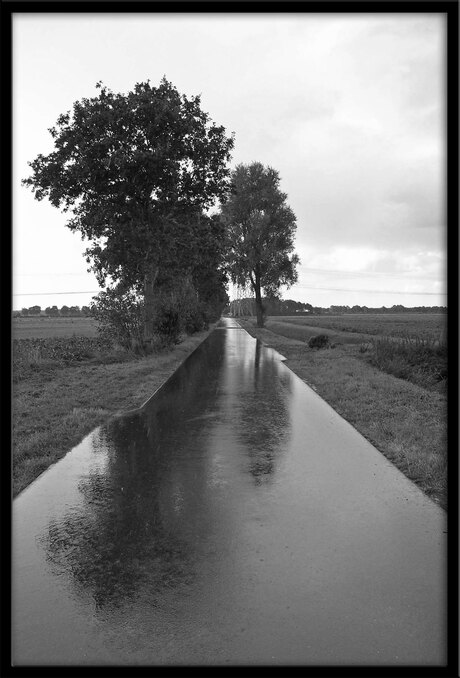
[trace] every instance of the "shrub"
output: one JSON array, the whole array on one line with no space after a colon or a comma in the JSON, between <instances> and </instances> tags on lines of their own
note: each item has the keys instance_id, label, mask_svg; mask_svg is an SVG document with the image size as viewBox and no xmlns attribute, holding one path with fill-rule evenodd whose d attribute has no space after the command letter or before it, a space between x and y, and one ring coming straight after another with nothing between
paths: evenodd
<instances>
[{"instance_id":1,"label":"shrub","mask_svg":"<svg viewBox=\"0 0 460 678\"><path fill-rule=\"evenodd\" d=\"M203 329L207 326L206 306L199 301L196 290L189 277L183 277L158 290L155 305L155 312L154 331L163 346L179 343L182 332L192 334Z\"/></svg>"},{"instance_id":2,"label":"shrub","mask_svg":"<svg viewBox=\"0 0 460 678\"><path fill-rule=\"evenodd\" d=\"M104 291L98 294L90 306L90 314L98 323L98 334L104 340L113 344L117 344L126 350L137 352L143 352L143 313L144 306L143 301L131 290L121 292L115 288Z\"/></svg>"},{"instance_id":3,"label":"shrub","mask_svg":"<svg viewBox=\"0 0 460 678\"><path fill-rule=\"evenodd\" d=\"M163 346L179 343L182 326L181 319L178 310L174 307L173 303L168 304L166 302L158 305L154 325L154 331L159 336L160 342Z\"/></svg>"},{"instance_id":4,"label":"shrub","mask_svg":"<svg viewBox=\"0 0 460 678\"><path fill-rule=\"evenodd\" d=\"M208 328L208 310L206 305L200 302L198 302L189 307L186 313L184 325L185 330L188 334L192 334Z\"/></svg>"},{"instance_id":5,"label":"shrub","mask_svg":"<svg viewBox=\"0 0 460 678\"><path fill-rule=\"evenodd\" d=\"M186 276L175 280L161 284L157 289L153 305L153 341L147 346L144 340L144 303L142 298L132 291L122 291L115 289L110 289L100 293L91 306L91 314L99 324L98 331L100 336L124 348L139 353L144 353L148 350L170 346L179 342L183 333L191 334L204 329L208 326L207 305L199 301L196 290L190 278Z\"/></svg>"},{"instance_id":6,"label":"shrub","mask_svg":"<svg viewBox=\"0 0 460 678\"><path fill-rule=\"evenodd\" d=\"M328 335L322 334L316 335L318 336L311 337L308 343L309 348L314 349L321 349L329 346L330 344Z\"/></svg>"}]
</instances>

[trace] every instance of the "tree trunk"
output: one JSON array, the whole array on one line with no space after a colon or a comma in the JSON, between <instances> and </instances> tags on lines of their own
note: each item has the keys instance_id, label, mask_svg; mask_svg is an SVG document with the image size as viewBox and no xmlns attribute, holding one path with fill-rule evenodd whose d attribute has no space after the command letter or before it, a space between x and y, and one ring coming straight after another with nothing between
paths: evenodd
<instances>
[{"instance_id":1,"label":"tree trunk","mask_svg":"<svg viewBox=\"0 0 460 678\"><path fill-rule=\"evenodd\" d=\"M158 272L158 266L153 267L145 274L144 279L144 344L147 345L151 344L153 340L153 336L155 312L155 296L154 292L155 284Z\"/></svg>"},{"instance_id":2,"label":"tree trunk","mask_svg":"<svg viewBox=\"0 0 460 678\"><path fill-rule=\"evenodd\" d=\"M260 280L260 276L256 271L255 275L254 286L256 305L257 327L264 328L264 316L263 311L261 291Z\"/></svg>"}]
</instances>

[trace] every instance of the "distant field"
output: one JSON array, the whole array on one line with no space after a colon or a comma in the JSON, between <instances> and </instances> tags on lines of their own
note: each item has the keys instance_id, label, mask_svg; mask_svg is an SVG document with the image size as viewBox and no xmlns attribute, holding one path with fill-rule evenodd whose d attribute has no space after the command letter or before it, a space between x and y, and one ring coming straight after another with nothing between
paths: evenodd
<instances>
[{"instance_id":1,"label":"distant field","mask_svg":"<svg viewBox=\"0 0 460 678\"><path fill-rule=\"evenodd\" d=\"M35 318L26 317L22 318L13 318L12 333L14 339L39 338L64 337L78 336L97 337L97 325L94 319L85 317L79 318L48 318L44 317Z\"/></svg>"},{"instance_id":2,"label":"distant field","mask_svg":"<svg viewBox=\"0 0 460 678\"><path fill-rule=\"evenodd\" d=\"M439 340L441 334L446 327L447 318L446 314L408 314L364 314L333 316L304 316L300 317L290 316L271 316L269 320L296 325L320 328L336 331L362 334L401 337L408 336L430 341Z\"/></svg>"}]
</instances>

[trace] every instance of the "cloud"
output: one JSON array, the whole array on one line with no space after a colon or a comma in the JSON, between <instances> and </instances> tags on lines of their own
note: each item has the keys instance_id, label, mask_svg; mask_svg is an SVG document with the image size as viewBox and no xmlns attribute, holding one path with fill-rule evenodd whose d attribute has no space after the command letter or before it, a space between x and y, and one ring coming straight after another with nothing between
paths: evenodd
<instances>
[{"instance_id":1,"label":"cloud","mask_svg":"<svg viewBox=\"0 0 460 678\"><path fill-rule=\"evenodd\" d=\"M149 78L156 85L164 74L186 95L202 93L202 106L216 122L237 133L232 165L258 160L277 169L289 203L297 217L297 248L303 261L302 279L314 285L311 269L325 270L317 274L328 287L386 285L385 276L403 275L394 282L395 289L411 275L420 290L430 280L430 288L442 286L445 255L445 46L446 42L445 17L441 14L257 14L82 15L78 16L22 15L15 19L15 159L17 175L22 178L26 161L50 149L46 128L79 97L95 95L94 84L99 78L116 91L129 91L135 83ZM37 252L28 244L37 240L28 233L48 233L46 223L39 228L39 210L32 212L24 201L22 211L15 210L21 221L22 263L25 271ZM303 293L300 286L292 290L293 298ZM36 72L47 72L45 80L35 78ZM45 222L48 216L41 203L40 210Z\"/></svg>"},{"instance_id":2,"label":"cloud","mask_svg":"<svg viewBox=\"0 0 460 678\"><path fill-rule=\"evenodd\" d=\"M446 280L445 262L442 253L428 251L386 250L376 248L350 247L337 247L330 250L318 248L308 250L300 248L301 264L299 268L299 282L296 287L297 295L293 295L290 290L285 293L285 298L297 298L318 305L343 304L351 306L355 304L379 307L385 305L402 304L408 306L445 304Z\"/></svg>"},{"instance_id":3,"label":"cloud","mask_svg":"<svg viewBox=\"0 0 460 678\"><path fill-rule=\"evenodd\" d=\"M317 37L323 40L321 61L317 59L309 70L309 51L305 47L303 69L297 61L291 70L298 75L296 94L286 99L290 104L289 113L280 108L279 129L268 128L262 118L259 130L272 157L278 162L283 184L298 220L298 244L303 245L312 242L319 246L396 247L442 248L445 225L445 186L443 166L445 157L444 105L441 95L443 82L442 25L438 17L420 20L405 17L390 19L335 19L332 23L316 21ZM281 92L295 85L287 72Z\"/></svg>"}]
</instances>

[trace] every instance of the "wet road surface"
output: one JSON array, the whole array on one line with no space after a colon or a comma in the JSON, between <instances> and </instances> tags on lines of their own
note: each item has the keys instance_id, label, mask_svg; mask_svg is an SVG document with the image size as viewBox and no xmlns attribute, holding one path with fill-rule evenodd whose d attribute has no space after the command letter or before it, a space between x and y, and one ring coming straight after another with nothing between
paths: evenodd
<instances>
[{"instance_id":1,"label":"wet road surface","mask_svg":"<svg viewBox=\"0 0 460 678\"><path fill-rule=\"evenodd\" d=\"M18 665L290 664L313 665L442 665L446 663L445 584L446 515L282 363L278 353L263 346L226 318L142 410L97 429L32 484L13 502L13 664Z\"/></svg>"}]
</instances>

